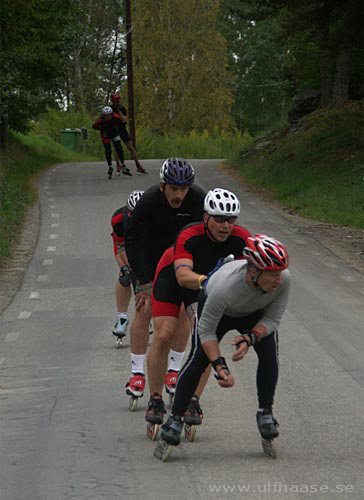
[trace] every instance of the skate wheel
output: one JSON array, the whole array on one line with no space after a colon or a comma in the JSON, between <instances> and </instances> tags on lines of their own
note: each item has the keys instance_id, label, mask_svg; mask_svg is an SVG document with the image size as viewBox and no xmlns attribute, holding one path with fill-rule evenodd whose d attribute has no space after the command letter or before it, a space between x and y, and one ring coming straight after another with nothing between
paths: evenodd
<instances>
[{"instance_id":1,"label":"skate wheel","mask_svg":"<svg viewBox=\"0 0 364 500\"><path fill-rule=\"evenodd\" d=\"M196 431L196 427L195 425L191 425L185 424L184 428L185 434L185 436L189 442L194 442Z\"/></svg>"},{"instance_id":2,"label":"skate wheel","mask_svg":"<svg viewBox=\"0 0 364 500\"><path fill-rule=\"evenodd\" d=\"M160 460L164 462L167 460L171 453L173 446L169 444L162 440L160 440L157 444L157 445L154 452L154 456Z\"/></svg>"},{"instance_id":3,"label":"skate wheel","mask_svg":"<svg viewBox=\"0 0 364 500\"><path fill-rule=\"evenodd\" d=\"M157 424L153 424L149 423L147 426L147 436L153 441L155 441L157 439L159 431L159 425Z\"/></svg>"},{"instance_id":4,"label":"skate wheel","mask_svg":"<svg viewBox=\"0 0 364 500\"><path fill-rule=\"evenodd\" d=\"M131 412L132 412L136 411L138 404L138 398L131 396L129 403L129 408Z\"/></svg>"},{"instance_id":5,"label":"skate wheel","mask_svg":"<svg viewBox=\"0 0 364 500\"><path fill-rule=\"evenodd\" d=\"M272 459L276 459L277 457L277 453L276 446L273 439L263 439L262 437L262 446L264 454L271 457Z\"/></svg>"},{"instance_id":6,"label":"skate wheel","mask_svg":"<svg viewBox=\"0 0 364 500\"><path fill-rule=\"evenodd\" d=\"M116 348L119 349L122 345L123 343L121 338L118 338L116 341Z\"/></svg>"}]
</instances>

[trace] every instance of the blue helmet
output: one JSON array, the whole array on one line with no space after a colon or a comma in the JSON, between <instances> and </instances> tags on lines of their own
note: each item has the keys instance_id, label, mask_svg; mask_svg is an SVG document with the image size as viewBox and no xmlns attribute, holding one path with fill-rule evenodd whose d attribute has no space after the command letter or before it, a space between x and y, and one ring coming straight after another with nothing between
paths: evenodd
<instances>
[{"instance_id":1,"label":"blue helmet","mask_svg":"<svg viewBox=\"0 0 364 500\"><path fill-rule=\"evenodd\" d=\"M160 171L160 180L162 183L182 186L183 185L192 185L194 181L195 174L194 169L190 163L186 160L182 158L171 157L164 161Z\"/></svg>"}]
</instances>

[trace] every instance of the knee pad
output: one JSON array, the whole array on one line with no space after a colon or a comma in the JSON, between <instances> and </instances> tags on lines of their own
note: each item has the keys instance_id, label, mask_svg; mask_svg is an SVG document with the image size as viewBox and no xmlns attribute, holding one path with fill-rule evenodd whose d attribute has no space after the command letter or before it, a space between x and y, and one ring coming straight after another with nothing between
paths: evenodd
<instances>
[{"instance_id":1,"label":"knee pad","mask_svg":"<svg viewBox=\"0 0 364 500\"><path fill-rule=\"evenodd\" d=\"M129 266L125 265L121 267L119 273L119 281L122 286L126 287L130 286L131 282L131 272Z\"/></svg>"}]
</instances>

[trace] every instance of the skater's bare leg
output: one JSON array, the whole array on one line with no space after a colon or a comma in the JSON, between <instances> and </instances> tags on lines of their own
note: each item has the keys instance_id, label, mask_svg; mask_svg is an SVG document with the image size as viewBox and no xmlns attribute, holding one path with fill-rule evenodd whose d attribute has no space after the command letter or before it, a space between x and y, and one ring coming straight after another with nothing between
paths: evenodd
<instances>
[{"instance_id":1,"label":"skater's bare leg","mask_svg":"<svg viewBox=\"0 0 364 500\"><path fill-rule=\"evenodd\" d=\"M162 316L153 318L154 324L154 330L153 341L148 354L147 361L148 377L150 392L151 395L156 394L162 394L163 386L168 363L168 355L173 337L177 326L177 318L173 317Z\"/></svg>"},{"instance_id":2,"label":"skater's bare leg","mask_svg":"<svg viewBox=\"0 0 364 500\"><path fill-rule=\"evenodd\" d=\"M201 376L199 383L195 391L195 395L199 398L200 398L203 391L208 381L211 371L211 365L209 365L205 370Z\"/></svg>"},{"instance_id":3,"label":"skater's bare leg","mask_svg":"<svg viewBox=\"0 0 364 500\"><path fill-rule=\"evenodd\" d=\"M143 309L134 312L134 317L130 328L131 348L131 353L139 355L146 353L149 337L149 324L151 317L151 312L147 312L145 313Z\"/></svg>"},{"instance_id":4,"label":"skater's bare leg","mask_svg":"<svg viewBox=\"0 0 364 500\"><path fill-rule=\"evenodd\" d=\"M171 349L177 352L184 352L187 344L190 332L190 322L183 307L181 307L180 313L178 318L177 325L171 344Z\"/></svg>"},{"instance_id":5,"label":"skater's bare leg","mask_svg":"<svg viewBox=\"0 0 364 500\"><path fill-rule=\"evenodd\" d=\"M126 144L126 146L128 149L132 158L134 161L137 167L140 166L140 163L135 149L133 144L131 140L129 140Z\"/></svg>"},{"instance_id":6,"label":"skater's bare leg","mask_svg":"<svg viewBox=\"0 0 364 500\"><path fill-rule=\"evenodd\" d=\"M116 285L116 300L117 310L119 313L123 312L127 312L131 296L131 287L125 287L120 284L119 280L117 280Z\"/></svg>"}]
</instances>

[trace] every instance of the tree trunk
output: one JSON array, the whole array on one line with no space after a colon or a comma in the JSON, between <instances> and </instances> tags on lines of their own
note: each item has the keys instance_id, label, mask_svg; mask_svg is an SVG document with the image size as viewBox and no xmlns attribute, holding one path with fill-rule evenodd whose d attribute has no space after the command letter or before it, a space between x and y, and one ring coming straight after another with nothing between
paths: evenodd
<instances>
[{"instance_id":1,"label":"tree trunk","mask_svg":"<svg viewBox=\"0 0 364 500\"><path fill-rule=\"evenodd\" d=\"M83 98L82 77L81 69L80 54L80 50L76 49L73 53L74 61L74 102L76 110L80 110L82 106L83 102Z\"/></svg>"},{"instance_id":2,"label":"tree trunk","mask_svg":"<svg viewBox=\"0 0 364 500\"><path fill-rule=\"evenodd\" d=\"M320 73L321 99L320 103L321 107L329 106L332 93L333 70L332 65L332 55L331 50L327 43L329 39L329 29L331 17L331 7L329 2L323 2L322 6L318 9L317 13L318 17L317 21L318 25L318 41L320 49Z\"/></svg>"},{"instance_id":3,"label":"tree trunk","mask_svg":"<svg viewBox=\"0 0 364 500\"><path fill-rule=\"evenodd\" d=\"M350 73L352 54L352 47L348 44L344 44L339 47L338 57L337 57L335 78L333 88L331 103L334 106L339 106L348 100L348 91L349 87Z\"/></svg>"},{"instance_id":4,"label":"tree trunk","mask_svg":"<svg viewBox=\"0 0 364 500\"><path fill-rule=\"evenodd\" d=\"M2 153L6 153L7 152L8 142L8 132L7 119L5 116L1 116L0 121L0 149Z\"/></svg>"}]
</instances>

